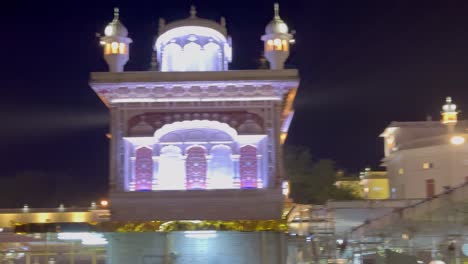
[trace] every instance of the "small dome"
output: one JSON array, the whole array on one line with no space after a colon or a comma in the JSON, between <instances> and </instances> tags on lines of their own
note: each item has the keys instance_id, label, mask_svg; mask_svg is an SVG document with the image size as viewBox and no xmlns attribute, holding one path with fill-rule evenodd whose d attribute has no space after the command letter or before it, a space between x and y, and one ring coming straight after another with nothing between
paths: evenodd
<instances>
[{"instance_id":1,"label":"small dome","mask_svg":"<svg viewBox=\"0 0 468 264\"><path fill-rule=\"evenodd\" d=\"M111 23L108 24L104 30L105 36L110 37L114 36L123 37L127 37L128 35L128 31L126 27L120 22L119 17L119 9L115 7L114 12L114 18Z\"/></svg>"},{"instance_id":2,"label":"small dome","mask_svg":"<svg viewBox=\"0 0 468 264\"><path fill-rule=\"evenodd\" d=\"M442 108L444 112L455 112L457 107L456 105L452 103L452 99L451 97L447 97L446 99L446 103Z\"/></svg>"},{"instance_id":3,"label":"small dome","mask_svg":"<svg viewBox=\"0 0 468 264\"><path fill-rule=\"evenodd\" d=\"M289 31L287 24L280 18L279 13L279 6L276 2L274 5L274 17L272 21L266 26L265 30L266 34L288 34L288 29Z\"/></svg>"}]
</instances>

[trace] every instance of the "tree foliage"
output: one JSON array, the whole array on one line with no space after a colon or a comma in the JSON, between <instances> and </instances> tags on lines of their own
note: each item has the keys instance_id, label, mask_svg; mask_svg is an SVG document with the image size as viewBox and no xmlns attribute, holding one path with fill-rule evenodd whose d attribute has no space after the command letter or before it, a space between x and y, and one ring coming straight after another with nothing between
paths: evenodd
<instances>
[{"instance_id":1,"label":"tree foliage","mask_svg":"<svg viewBox=\"0 0 468 264\"><path fill-rule=\"evenodd\" d=\"M337 188L335 185L336 179L336 173L334 161L327 159L314 160L309 150L304 147L290 146L286 146L285 151L284 161L286 175L290 182L290 196L295 203L308 204L322 204L331 199L337 199L341 200L356 199L357 197L354 189L350 188Z\"/></svg>"}]
</instances>

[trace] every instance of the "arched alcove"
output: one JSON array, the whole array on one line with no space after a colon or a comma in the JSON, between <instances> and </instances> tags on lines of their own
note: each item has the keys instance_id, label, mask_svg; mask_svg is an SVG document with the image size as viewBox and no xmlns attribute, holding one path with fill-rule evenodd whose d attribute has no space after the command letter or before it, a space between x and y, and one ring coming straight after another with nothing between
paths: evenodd
<instances>
[{"instance_id":1,"label":"arched alcove","mask_svg":"<svg viewBox=\"0 0 468 264\"><path fill-rule=\"evenodd\" d=\"M211 156L209 171L208 188L213 189L227 189L234 188L234 164L232 158L232 151L230 147L226 145L216 145L212 147L210 152Z\"/></svg>"},{"instance_id":2,"label":"arched alcove","mask_svg":"<svg viewBox=\"0 0 468 264\"><path fill-rule=\"evenodd\" d=\"M186 159L185 164L186 172L185 170L186 176L186 187L188 190L195 189L206 189L207 171L206 149L204 147L197 145L192 146L186 150Z\"/></svg>"},{"instance_id":3,"label":"arched alcove","mask_svg":"<svg viewBox=\"0 0 468 264\"><path fill-rule=\"evenodd\" d=\"M135 191L150 191L152 188L153 166L152 155L152 149L148 147L141 147L135 150Z\"/></svg>"},{"instance_id":4,"label":"arched alcove","mask_svg":"<svg viewBox=\"0 0 468 264\"><path fill-rule=\"evenodd\" d=\"M185 173L184 162L181 149L179 147L172 145L164 146L161 150L159 158L158 185L158 189L165 190L180 190L185 189Z\"/></svg>"}]
</instances>

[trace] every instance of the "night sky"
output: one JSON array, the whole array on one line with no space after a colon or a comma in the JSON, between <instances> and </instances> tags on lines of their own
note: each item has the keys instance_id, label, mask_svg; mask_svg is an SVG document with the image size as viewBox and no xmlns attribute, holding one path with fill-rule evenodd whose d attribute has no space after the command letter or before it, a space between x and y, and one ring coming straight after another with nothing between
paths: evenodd
<instances>
[{"instance_id":1,"label":"night sky","mask_svg":"<svg viewBox=\"0 0 468 264\"><path fill-rule=\"evenodd\" d=\"M126 71L148 70L159 18L163 17L168 21L187 17L190 5L195 3L200 17L218 20L221 15L226 17L228 30L233 39L233 62L230 69L246 69L257 68L263 45L260 39L266 24L271 20L273 1L215 1L211 0L197 1L123 1L63 1L55 3L46 1L27 2L14 1L0 10L1 85L0 174L0 206L56 206L60 201L69 204L85 204L106 195L108 171L108 111L88 85L89 72L107 70L95 32L102 33L106 24L112 20L114 5L121 8L121 20L126 26L133 41ZM338 167L354 173L369 165L376 169L383 154L383 145L379 135L391 121L423 121L430 114L437 120L445 97L451 95L462 111L468 109L468 1L441 0L377 0L361 1L339 0L304 1L282 0L280 4L280 15L296 33L296 41L287 65L298 69L302 78L295 105L296 111L287 144L309 146L315 158L333 158Z\"/></svg>"}]
</instances>

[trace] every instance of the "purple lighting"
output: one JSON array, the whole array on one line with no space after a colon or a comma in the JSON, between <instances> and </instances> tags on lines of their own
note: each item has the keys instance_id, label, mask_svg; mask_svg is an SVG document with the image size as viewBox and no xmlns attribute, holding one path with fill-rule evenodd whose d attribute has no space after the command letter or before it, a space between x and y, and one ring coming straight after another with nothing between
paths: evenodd
<instances>
[{"instance_id":1,"label":"purple lighting","mask_svg":"<svg viewBox=\"0 0 468 264\"><path fill-rule=\"evenodd\" d=\"M240 148L240 171L241 187L242 189L247 188L257 188L257 148L251 145L247 145Z\"/></svg>"},{"instance_id":2,"label":"purple lighting","mask_svg":"<svg viewBox=\"0 0 468 264\"><path fill-rule=\"evenodd\" d=\"M207 168L206 155L206 151L203 147L199 146L194 146L187 150L186 169L186 185L188 190L193 189L206 189L206 180Z\"/></svg>"},{"instance_id":3,"label":"purple lighting","mask_svg":"<svg viewBox=\"0 0 468 264\"><path fill-rule=\"evenodd\" d=\"M153 172L152 149L147 147L143 147L136 150L135 157L136 155L135 164L135 190L140 191L151 190L152 176Z\"/></svg>"}]
</instances>

